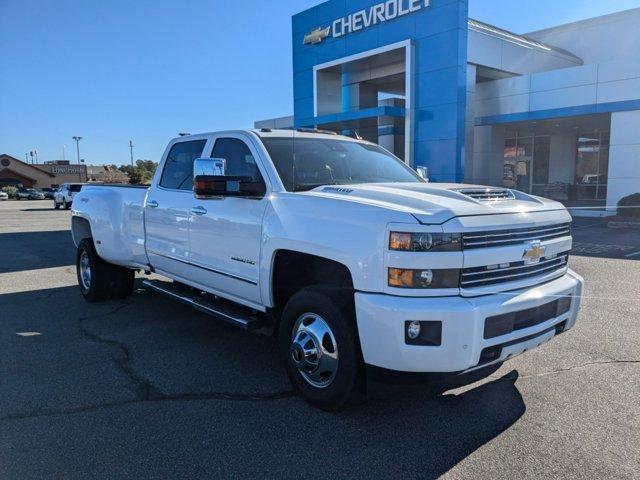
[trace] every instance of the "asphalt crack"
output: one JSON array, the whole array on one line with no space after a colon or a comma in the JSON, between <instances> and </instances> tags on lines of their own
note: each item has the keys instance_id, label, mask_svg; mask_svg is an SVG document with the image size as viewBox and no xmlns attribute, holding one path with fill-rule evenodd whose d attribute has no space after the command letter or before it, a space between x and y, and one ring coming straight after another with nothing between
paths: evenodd
<instances>
[{"instance_id":1,"label":"asphalt crack","mask_svg":"<svg viewBox=\"0 0 640 480\"><path fill-rule=\"evenodd\" d=\"M99 410L138 404L161 402L220 401L251 402L261 402L272 401L294 397L296 393L292 390L264 394L258 393L239 394L227 392L189 392L170 395L164 393L149 380L137 372L132 365L132 357L129 347L123 342L102 337L88 330L85 323L90 320L98 320L113 316L131 305L131 302L116 307L102 314L79 318L77 325L78 329L84 338L94 343L108 346L116 352L111 357L117 369L131 383L135 398L128 400L117 401L59 409L39 409L34 411L0 417L0 421L21 420L47 417L71 415L99 411Z\"/></svg>"},{"instance_id":2,"label":"asphalt crack","mask_svg":"<svg viewBox=\"0 0 640 480\"><path fill-rule=\"evenodd\" d=\"M105 338L91 332L85 327L85 322L91 320L97 320L115 315L132 304L128 303L114 308L108 312L90 317L81 317L78 321L77 325L79 330L84 337L90 341L108 346L120 352L120 355L111 355L117 369L132 383L137 400L143 401L162 394L152 384L149 380L137 373L132 366L132 360L130 351L128 347L125 343L110 339Z\"/></svg>"}]
</instances>

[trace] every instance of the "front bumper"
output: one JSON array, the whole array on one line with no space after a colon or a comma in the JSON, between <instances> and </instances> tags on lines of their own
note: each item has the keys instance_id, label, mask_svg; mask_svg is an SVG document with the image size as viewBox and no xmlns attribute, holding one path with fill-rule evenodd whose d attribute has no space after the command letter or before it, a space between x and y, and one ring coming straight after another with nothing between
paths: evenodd
<instances>
[{"instance_id":1,"label":"front bumper","mask_svg":"<svg viewBox=\"0 0 640 480\"><path fill-rule=\"evenodd\" d=\"M577 321L584 280L570 269L564 276L539 286L513 292L500 293L473 298L456 297L424 298L399 297L377 294L357 293L355 299L358 329L365 363L386 369L407 372L462 372L504 361L547 342L556 335L556 327L562 324L565 331L573 327ZM491 317L535 308L563 297L572 297L571 307L568 312L528 328L524 328L495 338L485 339L485 320ZM408 345L405 340L405 321L442 321L442 339L440 347ZM488 352L491 346L499 353L488 362L482 352Z\"/></svg>"}]
</instances>

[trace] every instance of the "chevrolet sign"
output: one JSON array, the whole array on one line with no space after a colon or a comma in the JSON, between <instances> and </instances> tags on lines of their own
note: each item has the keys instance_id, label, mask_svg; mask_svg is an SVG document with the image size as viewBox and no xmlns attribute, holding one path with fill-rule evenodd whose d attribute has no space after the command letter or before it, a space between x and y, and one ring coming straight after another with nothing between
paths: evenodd
<instances>
[{"instance_id":1,"label":"chevrolet sign","mask_svg":"<svg viewBox=\"0 0 640 480\"><path fill-rule=\"evenodd\" d=\"M320 43L330 36L337 38L407 15L420 11L430 6L430 0L389 0L373 6L368 9L364 9L332 22L331 26L325 27L318 27L305 36L303 43L307 45Z\"/></svg>"}]
</instances>

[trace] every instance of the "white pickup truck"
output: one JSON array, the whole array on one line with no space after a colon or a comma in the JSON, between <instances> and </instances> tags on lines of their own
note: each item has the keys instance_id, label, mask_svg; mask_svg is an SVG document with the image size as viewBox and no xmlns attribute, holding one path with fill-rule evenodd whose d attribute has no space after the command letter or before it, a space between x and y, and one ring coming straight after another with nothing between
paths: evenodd
<instances>
[{"instance_id":1,"label":"white pickup truck","mask_svg":"<svg viewBox=\"0 0 640 480\"><path fill-rule=\"evenodd\" d=\"M570 215L561 204L508 189L427 182L389 152L369 142L319 132L260 130L194 135L175 139L169 144L150 187L85 186L72 203L72 231L77 250L77 274L82 294L90 302L130 296L136 270L156 274L143 285L248 330L270 331L278 335L290 380L308 401L324 409L339 409L365 391L364 365L405 372L465 372L502 362L544 343L573 327L577 319L584 280L567 267L572 244Z\"/></svg>"}]
</instances>

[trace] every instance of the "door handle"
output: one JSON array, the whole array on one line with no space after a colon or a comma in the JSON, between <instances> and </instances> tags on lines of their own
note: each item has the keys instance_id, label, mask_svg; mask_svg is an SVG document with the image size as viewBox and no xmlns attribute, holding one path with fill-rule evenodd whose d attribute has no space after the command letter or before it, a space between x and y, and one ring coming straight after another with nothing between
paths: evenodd
<instances>
[{"instance_id":1,"label":"door handle","mask_svg":"<svg viewBox=\"0 0 640 480\"><path fill-rule=\"evenodd\" d=\"M157 208L159 207L159 203L157 201L153 200L147 203L147 207L148 206L151 208Z\"/></svg>"},{"instance_id":2,"label":"door handle","mask_svg":"<svg viewBox=\"0 0 640 480\"><path fill-rule=\"evenodd\" d=\"M203 207L199 206L191 209L191 211L193 214L202 216L207 214L207 210Z\"/></svg>"}]
</instances>

